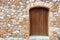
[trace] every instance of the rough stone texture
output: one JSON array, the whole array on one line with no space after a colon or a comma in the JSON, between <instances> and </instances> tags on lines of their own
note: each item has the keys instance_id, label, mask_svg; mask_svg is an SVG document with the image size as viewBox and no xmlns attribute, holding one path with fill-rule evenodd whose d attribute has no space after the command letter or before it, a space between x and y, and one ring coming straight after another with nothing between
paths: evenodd
<instances>
[{"instance_id":1,"label":"rough stone texture","mask_svg":"<svg viewBox=\"0 0 60 40\"><path fill-rule=\"evenodd\" d=\"M29 19L29 9L33 7L39 6L48 7L50 9L49 12L49 16L48 20L49 24L48 22L49 34L50 40L58 40L57 37L60 33L59 31L60 29L60 2L57 0L53 1L55 0L47 0L41 1L43 0L39 1L41 0L0 0L0 38L12 38L10 39L15 38L21 38L17 40L28 40L29 36L30 25L28 24L30 24Z\"/></svg>"}]
</instances>

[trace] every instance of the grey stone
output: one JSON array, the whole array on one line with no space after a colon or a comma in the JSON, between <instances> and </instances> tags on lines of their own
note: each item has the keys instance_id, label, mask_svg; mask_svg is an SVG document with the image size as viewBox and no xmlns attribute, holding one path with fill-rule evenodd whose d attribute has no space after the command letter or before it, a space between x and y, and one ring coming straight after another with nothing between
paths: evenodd
<instances>
[{"instance_id":1,"label":"grey stone","mask_svg":"<svg viewBox=\"0 0 60 40\"><path fill-rule=\"evenodd\" d=\"M24 3L28 0L19 0Z\"/></svg>"},{"instance_id":2,"label":"grey stone","mask_svg":"<svg viewBox=\"0 0 60 40\"><path fill-rule=\"evenodd\" d=\"M24 29L24 27L23 26L19 26L16 30L18 30L19 31Z\"/></svg>"}]
</instances>

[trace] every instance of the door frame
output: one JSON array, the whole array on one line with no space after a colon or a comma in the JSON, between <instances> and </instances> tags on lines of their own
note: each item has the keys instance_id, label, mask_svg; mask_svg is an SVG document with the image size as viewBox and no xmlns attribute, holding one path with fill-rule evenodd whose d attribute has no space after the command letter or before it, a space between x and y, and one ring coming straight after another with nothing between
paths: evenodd
<instances>
[{"instance_id":1,"label":"door frame","mask_svg":"<svg viewBox=\"0 0 60 40\"><path fill-rule=\"evenodd\" d=\"M28 18L27 22L28 20L28 24L27 23L26 27L28 27L27 33L29 38L30 36L30 24L29 20L30 22L29 17L29 9L35 7L40 6L41 7L45 7L49 8L48 19L48 36L53 36L51 34L51 30L50 30L52 26L51 23L52 23L50 19L51 19L51 15L50 14L55 12L53 12L54 8L53 10L54 7L52 3L50 3L39 1L38 2L34 1L36 2L31 3L33 2L29 3L26 7L26 14L27 12L26 18ZM52 9L52 7L53 7L53 8ZM28 25L28 26L27 26L27 25Z\"/></svg>"}]
</instances>

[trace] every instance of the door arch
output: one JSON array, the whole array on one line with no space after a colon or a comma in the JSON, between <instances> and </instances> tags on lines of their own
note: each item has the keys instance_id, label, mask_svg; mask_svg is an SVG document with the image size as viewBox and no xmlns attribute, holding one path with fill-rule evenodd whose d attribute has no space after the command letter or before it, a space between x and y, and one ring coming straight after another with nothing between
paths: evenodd
<instances>
[{"instance_id":1,"label":"door arch","mask_svg":"<svg viewBox=\"0 0 60 40\"><path fill-rule=\"evenodd\" d=\"M43 7L34 7L29 10L30 23L30 35L39 35L48 36L48 16L49 8Z\"/></svg>"}]
</instances>

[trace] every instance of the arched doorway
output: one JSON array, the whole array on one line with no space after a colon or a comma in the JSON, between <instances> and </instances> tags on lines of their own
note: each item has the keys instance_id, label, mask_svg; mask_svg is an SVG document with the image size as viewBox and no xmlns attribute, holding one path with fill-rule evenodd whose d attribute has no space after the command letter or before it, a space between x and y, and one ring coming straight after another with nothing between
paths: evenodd
<instances>
[{"instance_id":1,"label":"arched doorway","mask_svg":"<svg viewBox=\"0 0 60 40\"><path fill-rule=\"evenodd\" d=\"M29 10L30 20L30 35L37 35L48 36L48 16L49 8L43 7L34 7Z\"/></svg>"}]
</instances>

